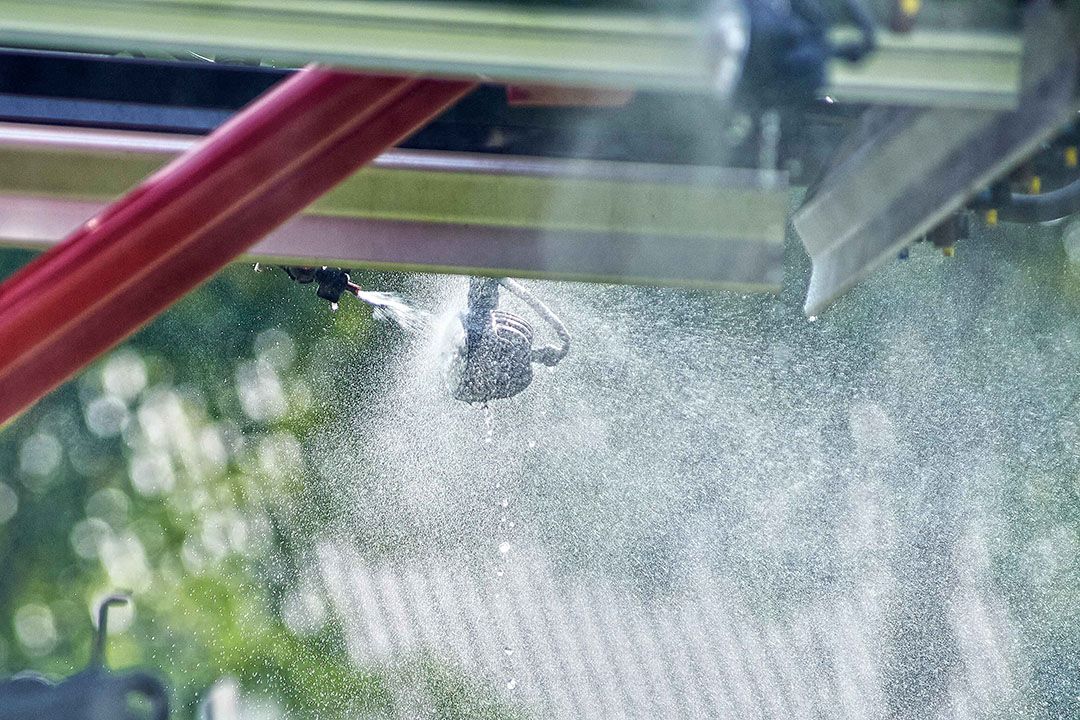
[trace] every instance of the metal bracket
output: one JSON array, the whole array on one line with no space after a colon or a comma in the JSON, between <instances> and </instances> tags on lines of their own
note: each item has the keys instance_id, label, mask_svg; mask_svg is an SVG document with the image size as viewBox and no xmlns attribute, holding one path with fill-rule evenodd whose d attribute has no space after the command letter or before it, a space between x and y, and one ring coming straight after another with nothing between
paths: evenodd
<instances>
[{"instance_id":1,"label":"metal bracket","mask_svg":"<svg viewBox=\"0 0 1080 720\"><path fill-rule=\"evenodd\" d=\"M1019 162L1069 120L1077 107L1077 42L1066 19L1053 8L1038 6L1029 9L1023 91L1018 108L1006 112L966 109L875 108L867 112L860 127L841 150L839 159L793 217L793 224L814 264L805 306L807 315L816 315L856 283L959 208L981 187Z\"/></svg>"}]
</instances>

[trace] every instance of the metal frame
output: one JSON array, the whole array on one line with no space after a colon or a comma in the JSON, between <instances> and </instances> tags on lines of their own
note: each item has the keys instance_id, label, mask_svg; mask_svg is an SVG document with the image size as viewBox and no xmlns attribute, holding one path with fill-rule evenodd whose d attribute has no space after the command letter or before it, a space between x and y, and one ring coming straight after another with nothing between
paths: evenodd
<instances>
[{"instance_id":1,"label":"metal frame","mask_svg":"<svg viewBox=\"0 0 1080 720\"><path fill-rule=\"evenodd\" d=\"M789 202L785 174L739 169L533 158L393 149L350 177L252 250L247 259L322 264L563 279L689 285L698 287L777 290L781 284L783 241ZM0 124L0 164L9 170L0 176L0 244L43 248L153 170L198 141L186 136L86 129Z\"/></svg>"},{"instance_id":2,"label":"metal frame","mask_svg":"<svg viewBox=\"0 0 1080 720\"><path fill-rule=\"evenodd\" d=\"M0 44L106 51L137 50L236 56L297 64L320 61L365 69L449 75L477 75L490 80L706 92L714 90L714 59L706 24L697 18L642 12L623 12L543 7L515 8L492 4L465 5L435 2L412 3L377 0L231 0L227 2L208 0L0 0ZM1018 35L935 31L918 31L902 35L881 33L878 53L864 65L853 67L837 61L829 67L828 93L842 101L1013 108L1019 91L1020 41Z\"/></svg>"},{"instance_id":3,"label":"metal frame","mask_svg":"<svg viewBox=\"0 0 1080 720\"><path fill-rule=\"evenodd\" d=\"M964 206L975 193L1021 161L1068 123L1078 110L1080 54L1067 18L1055 9L1036 5L1029 8L1027 34L1031 41L1025 64L1025 85L1020 106L1011 111L904 107L871 109L819 185L812 190L810 199L794 214L792 223L812 260L813 268L804 309L807 315L816 315L874 270Z\"/></svg>"},{"instance_id":4,"label":"metal frame","mask_svg":"<svg viewBox=\"0 0 1080 720\"><path fill-rule=\"evenodd\" d=\"M295 74L180 157L158 171L0 285L0 422L6 421L164 309L355 170L472 89L472 83L387 76L367 76L314 68Z\"/></svg>"}]
</instances>

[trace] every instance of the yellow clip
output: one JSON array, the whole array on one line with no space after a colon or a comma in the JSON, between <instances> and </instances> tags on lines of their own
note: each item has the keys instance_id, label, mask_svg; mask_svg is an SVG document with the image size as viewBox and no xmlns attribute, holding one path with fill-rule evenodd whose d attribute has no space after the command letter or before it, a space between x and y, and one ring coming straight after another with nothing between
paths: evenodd
<instances>
[{"instance_id":1,"label":"yellow clip","mask_svg":"<svg viewBox=\"0 0 1080 720\"><path fill-rule=\"evenodd\" d=\"M1074 145L1075 146L1067 146L1064 150L1064 162L1066 167L1075 168L1080 164L1080 153L1078 153L1078 147Z\"/></svg>"},{"instance_id":2,"label":"yellow clip","mask_svg":"<svg viewBox=\"0 0 1080 720\"><path fill-rule=\"evenodd\" d=\"M914 16L918 14L921 8L921 0L900 0L899 6L902 13L908 16Z\"/></svg>"},{"instance_id":3,"label":"yellow clip","mask_svg":"<svg viewBox=\"0 0 1080 720\"><path fill-rule=\"evenodd\" d=\"M986 225L990 226L994 226L998 224L999 219L998 215L998 211L995 207L990 209L985 212L985 221Z\"/></svg>"},{"instance_id":4,"label":"yellow clip","mask_svg":"<svg viewBox=\"0 0 1080 720\"><path fill-rule=\"evenodd\" d=\"M1036 175L1031 178L1029 185L1029 192L1036 195L1041 193L1041 176Z\"/></svg>"},{"instance_id":5,"label":"yellow clip","mask_svg":"<svg viewBox=\"0 0 1080 720\"><path fill-rule=\"evenodd\" d=\"M951 258L955 255L955 246L946 246L941 248L943 256Z\"/></svg>"}]
</instances>

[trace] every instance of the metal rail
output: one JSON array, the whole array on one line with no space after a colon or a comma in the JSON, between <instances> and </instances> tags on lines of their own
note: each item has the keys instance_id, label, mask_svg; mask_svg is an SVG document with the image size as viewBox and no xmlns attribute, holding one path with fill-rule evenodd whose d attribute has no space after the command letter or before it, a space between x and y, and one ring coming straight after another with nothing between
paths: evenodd
<instances>
[{"instance_id":1,"label":"metal rail","mask_svg":"<svg viewBox=\"0 0 1080 720\"><path fill-rule=\"evenodd\" d=\"M0 285L0 423L12 417L110 347L126 337L342 179L423 124L473 87L471 83L356 74L313 68L294 75L191 149L83 224L62 243L43 254Z\"/></svg>"},{"instance_id":2,"label":"metal rail","mask_svg":"<svg viewBox=\"0 0 1080 720\"><path fill-rule=\"evenodd\" d=\"M655 13L420 2L415 3L374 0L79 0L0 0L0 44L108 51L132 50L199 53L257 58L295 64L319 61L360 68L447 75L476 74L492 80L711 92L715 59L705 24L697 19ZM1013 108L1019 89L1020 42L1018 36L928 31L901 35L880 34L879 50L867 64L853 67L836 61L829 68L828 92L838 100L991 108Z\"/></svg>"},{"instance_id":3,"label":"metal rail","mask_svg":"<svg viewBox=\"0 0 1080 720\"><path fill-rule=\"evenodd\" d=\"M246 257L257 260L545 278L690 285L702 287L776 290L781 282L784 232L789 201L784 174L741 169L531 158L391 149L255 246ZM45 248L173 156L198 142L188 136L5 124L0 126L0 207L0 245Z\"/></svg>"},{"instance_id":4,"label":"metal rail","mask_svg":"<svg viewBox=\"0 0 1080 720\"><path fill-rule=\"evenodd\" d=\"M876 51L863 62L854 65L835 61L831 64L826 92L829 96L845 101L895 105L957 107L976 109L1013 109L1020 94L1023 45L1020 35L959 33L927 30L905 34L879 33ZM855 35L854 30L842 29L832 34L835 40L842 41Z\"/></svg>"}]
</instances>

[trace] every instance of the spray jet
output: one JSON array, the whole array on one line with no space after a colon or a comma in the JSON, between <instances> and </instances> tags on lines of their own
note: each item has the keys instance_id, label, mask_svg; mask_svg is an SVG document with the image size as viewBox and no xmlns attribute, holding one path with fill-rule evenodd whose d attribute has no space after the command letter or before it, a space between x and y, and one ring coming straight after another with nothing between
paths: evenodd
<instances>
[{"instance_id":1,"label":"spray jet","mask_svg":"<svg viewBox=\"0 0 1080 720\"><path fill-rule=\"evenodd\" d=\"M464 333L463 344L456 349L451 368L451 387L454 398L469 403L486 403L491 400L511 397L521 392L531 383L533 362L554 368L569 352L571 337L565 326L551 310L517 281L507 278L475 278L470 279L467 311L461 316ZM520 315L498 308L500 287L515 295L552 327L560 340L560 344L533 347L534 334L531 324Z\"/></svg>"}]
</instances>

